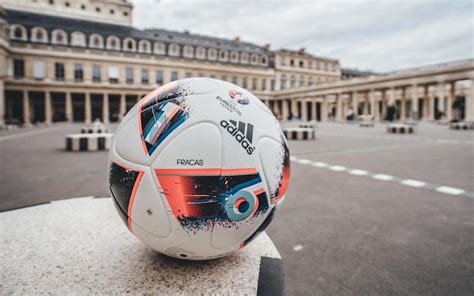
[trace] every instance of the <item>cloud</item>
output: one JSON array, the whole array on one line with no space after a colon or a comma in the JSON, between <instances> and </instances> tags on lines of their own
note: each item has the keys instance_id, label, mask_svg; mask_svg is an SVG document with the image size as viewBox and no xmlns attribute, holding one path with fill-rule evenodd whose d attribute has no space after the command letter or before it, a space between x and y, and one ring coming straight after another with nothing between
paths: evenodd
<instances>
[{"instance_id":1,"label":"cloud","mask_svg":"<svg viewBox=\"0 0 474 296\"><path fill-rule=\"evenodd\" d=\"M144 0L134 0L134 25L141 28L152 27L183 31L188 29L193 33L229 38L240 35L242 40L259 44L271 43L273 48L293 48L306 47L307 51L314 54L339 59L344 66L384 71L473 57L473 2L468 0L456 1L410 1L406 0L370 1L279 1L223 0L219 1L203 0L164 0L160 1Z\"/></svg>"}]
</instances>

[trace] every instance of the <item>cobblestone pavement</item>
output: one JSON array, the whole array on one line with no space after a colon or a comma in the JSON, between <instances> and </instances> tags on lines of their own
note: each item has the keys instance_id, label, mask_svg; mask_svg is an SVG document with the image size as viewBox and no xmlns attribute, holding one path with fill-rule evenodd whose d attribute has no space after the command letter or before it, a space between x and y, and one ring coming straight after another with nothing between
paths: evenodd
<instances>
[{"instance_id":1,"label":"cobblestone pavement","mask_svg":"<svg viewBox=\"0 0 474 296\"><path fill-rule=\"evenodd\" d=\"M327 123L317 126L317 141L290 141L292 160L292 179L285 202L267 231L282 255L285 266L286 294L292 295L474 295L474 158L474 131L450 131L446 125L420 124L415 135L398 135L385 133L385 125L377 125L373 128L362 128L356 125ZM64 151L64 135L79 131L81 125L66 124L49 127L0 133L0 152L2 167L0 178L0 211L66 198L85 196L108 196L106 181L107 152L73 153Z\"/></svg>"}]
</instances>

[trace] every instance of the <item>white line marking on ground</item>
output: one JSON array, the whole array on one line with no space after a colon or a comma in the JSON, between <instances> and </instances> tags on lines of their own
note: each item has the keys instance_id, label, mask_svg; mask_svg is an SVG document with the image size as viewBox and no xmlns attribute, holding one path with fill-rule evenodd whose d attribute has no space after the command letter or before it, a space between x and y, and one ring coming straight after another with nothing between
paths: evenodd
<instances>
[{"instance_id":1,"label":"white line marking on ground","mask_svg":"<svg viewBox=\"0 0 474 296\"><path fill-rule=\"evenodd\" d=\"M381 174L375 174L377 175L373 175L372 178L383 181L389 181L394 179L394 177L389 175Z\"/></svg>"},{"instance_id":2,"label":"white line marking on ground","mask_svg":"<svg viewBox=\"0 0 474 296\"><path fill-rule=\"evenodd\" d=\"M350 170L349 173L355 175L359 176L363 176L368 174L368 172L364 170L354 169L352 170Z\"/></svg>"},{"instance_id":3,"label":"white line marking on ground","mask_svg":"<svg viewBox=\"0 0 474 296\"><path fill-rule=\"evenodd\" d=\"M417 188L426 186L426 183L421 181L409 179L406 179L402 181L401 184L408 186L415 187Z\"/></svg>"},{"instance_id":4,"label":"white line marking on ground","mask_svg":"<svg viewBox=\"0 0 474 296\"><path fill-rule=\"evenodd\" d=\"M323 162L313 162L312 165L316 167L323 168L328 167L328 164Z\"/></svg>"},{"instance_id":5,"label":"white line marking on ground","mask_svg":"<svg viewBox=\"0 0 474 296\"><path fill-rule=\"evenodd\" d=\"M443 186L436 188L436 192L437 191L441 193L444 193L454 195L459 195L465 192L463 189L456 188L447 186Z\"/></svg>"},{"instance_id":6,"label":"white line marking on ground","mask_svg":"<svg viewBox=\"0 0 474 296\"><path fill-rule=\"evenodd\" d=\"M304 248L303 247L302 245L297 245L293 247L293 250L296 251L300 251Z\"/></svg>"},{"instance_id":7,"label":"white line marking on ground","mask_svg":"<svg viewBox=\"0 0 474 296\"><path fill-rule=\"evenodd\" d=\"M346 167L337 165L333 165L335 166L330 166L329 169L331 169L331 170L340 172L341 171L345 171L346 169Z\"/></svg>"},{"instance_id":8,"label":"white line marking on ground","mask_svg":"<svg viewBox=\"0 0 474 296\"><path fill-rule=\"evenodd\" d=\"M465 191L463 189L440 185L422 181L410 179L404 179L402 178L384 174L377 174L365 170L348 168L344 166L338 165L331 165L323 162L311 161L307 159L299 159L295 158L297 162L304 164L311 164L311 166L319 168L328 168L333 171L340 172L344 171L350 174L357 176L365 176L370 177L377 180L384 181L395 181L399 184L416 188L424 188L437 191L438 192L453 195L461 195L469 197L474 199L474 192Z\"/></svg>"}]
</instances>

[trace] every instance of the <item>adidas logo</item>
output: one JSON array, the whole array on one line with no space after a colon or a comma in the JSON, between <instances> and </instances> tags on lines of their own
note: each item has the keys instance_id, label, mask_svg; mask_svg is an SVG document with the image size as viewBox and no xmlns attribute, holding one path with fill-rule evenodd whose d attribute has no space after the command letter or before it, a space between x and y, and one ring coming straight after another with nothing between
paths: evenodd
<instances>
[{"instance_id":1,"label":"adidas logo","mask_svg":"<svg viewBox=\"0 0 474 296\"><path fill-rule=\"evenodd\" d=\"M222 120L220 123L221 126L231 134L242 147L250 156L255 149L255 146L252 146L253 135L253 131L254 127L252 124L248 123L241 122L241 121L237 122L234 120L225 121L227 120Z\"/></svg>"}]
</instances>

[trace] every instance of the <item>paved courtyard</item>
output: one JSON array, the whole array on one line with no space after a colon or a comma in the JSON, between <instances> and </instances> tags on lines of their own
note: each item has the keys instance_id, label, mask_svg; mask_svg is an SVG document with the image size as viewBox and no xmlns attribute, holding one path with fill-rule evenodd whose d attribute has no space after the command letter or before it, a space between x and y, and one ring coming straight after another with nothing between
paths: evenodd
<instances>
[{"instance_id":1,"label":"paved courtyard","mask_svg":"<svg viewBox=\"0 0 474 296\"><path fill-rule=\"evenodd\" d=\"M292 295L474 295L474 131L450 131L446 125L420 124L415 135L395 135L386 133L384 124L371 128L362 128L356 125L325 123L317 126L317 141L290 141L292 160L292 177L286 201L267 231L282 255L285 267L286 294ZM64 135L80 130L80 125L64 124L51 127L0 133L0 153L2 169L0 175L0 211L61 199L85 196L109 196L106 183L107 163L107 152L73 153L64 151Z\"/></svg>"}]
</instances>

